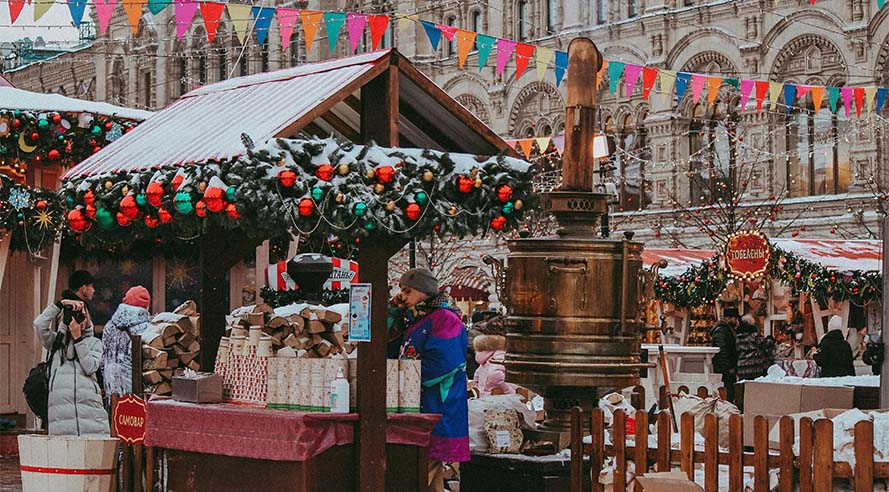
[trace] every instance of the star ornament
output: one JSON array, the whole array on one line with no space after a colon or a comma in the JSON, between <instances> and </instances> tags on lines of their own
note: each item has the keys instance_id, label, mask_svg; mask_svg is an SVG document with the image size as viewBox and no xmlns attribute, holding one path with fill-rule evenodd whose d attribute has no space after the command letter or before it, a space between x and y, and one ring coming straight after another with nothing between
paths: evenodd
<instances>
[{"instance_id":1,"label":"star ornament","mask_svg":"<svg viewBox=\"0 0 889 492\"><path fill-rule=\"evenodd\" d=\"M51 212L45 209L39 211L36 215L34 219L34 223L40 228L45 230L50 228L53 223L53 216Z\"/></svg>"}]
</instances>

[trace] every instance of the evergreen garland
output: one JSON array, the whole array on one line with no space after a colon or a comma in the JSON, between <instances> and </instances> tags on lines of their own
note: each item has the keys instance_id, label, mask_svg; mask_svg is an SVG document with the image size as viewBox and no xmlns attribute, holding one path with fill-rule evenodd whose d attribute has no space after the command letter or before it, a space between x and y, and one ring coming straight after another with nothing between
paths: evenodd
<instances>
[{"instance_id":1,"label":"evergreen garland","mask_svg":"<svg viewBox=\"0 0 889 492\"><path fill-rule=\"evenodd\" d=\"M34 255L56 238L63 225L64 209L56 194L47 190L41 190L16 183L12 178L0 173L0 232L6 231L6 235L0 234L0 241L11 240L10 251L27 251Z\"/></svg>"}]
</instances>

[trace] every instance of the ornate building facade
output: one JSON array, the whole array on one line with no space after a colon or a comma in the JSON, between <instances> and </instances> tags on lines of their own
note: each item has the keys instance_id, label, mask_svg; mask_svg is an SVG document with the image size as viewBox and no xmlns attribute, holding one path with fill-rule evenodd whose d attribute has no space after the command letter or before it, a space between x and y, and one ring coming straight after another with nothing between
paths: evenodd
<instances>
[{"instance_id":1,"label":"ornate building facade","mask_svg":"<svg viewBox=\"0 0 889 492\"><path fill-rule=\"evenodd\" d=\"M847 118L842 110L831 114L826 96L817 112L808 93L788 113L784 107L757 109L753 96L742 109L738 90L724 83L712 106L703 98L695 105L689 93L679 102L673 92L661 95L656 84L648 101L642 98L641 82L628 98L623 79L611 93L606 75L600 87L601 105L600 126L607 134L612 153L599 178L615 193L613 226L619 230L632 229L650 245L714 246L702 228L682 219L689 211L728 203L741 186L741 203L729 205L740 214L749 209L762 217L766 234L832 238L863 238L880 236L876 207L886 182L885 150L889 133L882 114ZM561 50L577 35L593 38L606 59L676 71L806 85L889 85L889 14L862 0L775 0L697 2L685 0L606 0L572 1L543 0L342 2L309 0L297 6L319 10L409 13L436 23ZM54 92L60 88L72 95L148 109L158 109L198 85L348 53L345 31L334 53L329 53L323 28L309 50L299 28L284 48L274 22L266 45L259 46L254 35L242 46L225 15L213 43L208 42L198 14L184 37L177 40L173 8L156 15L144 14L139 37L133 38L124 15L116 15L108 31L88 49L19 70L7 75L20 88ZM556 87L552 69L540 81L533 64L516 80L514 58L499 77L492 58L481 71L472 52L463 69L458 68L456 44L443 39L434 52L419 22L392 23L383 43L410 57L434 81L507 139L561 135L564 131L564 87ZM764 220L763 203L774 209L774 220Z\"/></svg>"}]
</instances>

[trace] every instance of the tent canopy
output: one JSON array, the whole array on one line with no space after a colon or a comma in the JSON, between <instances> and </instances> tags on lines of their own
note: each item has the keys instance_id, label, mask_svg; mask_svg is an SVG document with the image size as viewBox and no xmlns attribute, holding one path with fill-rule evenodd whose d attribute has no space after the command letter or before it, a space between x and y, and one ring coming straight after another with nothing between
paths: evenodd
<instances>
[{"instance_id":1,"label":"tent canopy","mask_svg":"<svg viewBox=\"0 0 889 492\"><path fill-rule=\"evenodd\" d=\"M193 90L159 112L157 116L122 137L117 144L96 154L68 171L66 178L114 172L130 172L230 158L244 153L243 133L258 144L273 138L294 136L301 132L322 137L336 134L359 144L369 122L362 116L362 90L380 82L393 67L397 76L391 84L398 98L398 146L495 156L502 150L514 151L484 123L445 93L395 50L384 50L374 52L222 81Z\"/></svg>"},{"instance_id":2,"label":"tent canopy","mask_svg":"<svg viewBox=\"0 0 889 492\"><path fill-rule=\"evenodd\" d=\"M9 86L0 86L0 108L24 110L97 114L133 120L146 120L155 113L148 111L121 107L106 103L80 100L56 94L47 94L28 91Z\"/></svg>"}]
</instances>

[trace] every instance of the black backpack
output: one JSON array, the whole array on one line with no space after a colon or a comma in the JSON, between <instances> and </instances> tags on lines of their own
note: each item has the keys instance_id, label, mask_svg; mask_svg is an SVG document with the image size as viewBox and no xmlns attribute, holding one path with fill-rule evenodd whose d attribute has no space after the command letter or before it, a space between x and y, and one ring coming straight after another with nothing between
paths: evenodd
<instances>
[{"instance_id":1,"label":"black backpack","mask_svg":"<svg viewBox=\"0 0 889 492\"><path fill-rule=\"evenodd\" d=\"M46 361L40 363L29 371L22 388L27 404L36 416L40 417L43 422L47 422L48 410L48 401L50 377L52 358L61 345L63 335L58 333Z\"/></svg>"}]
</instances>

